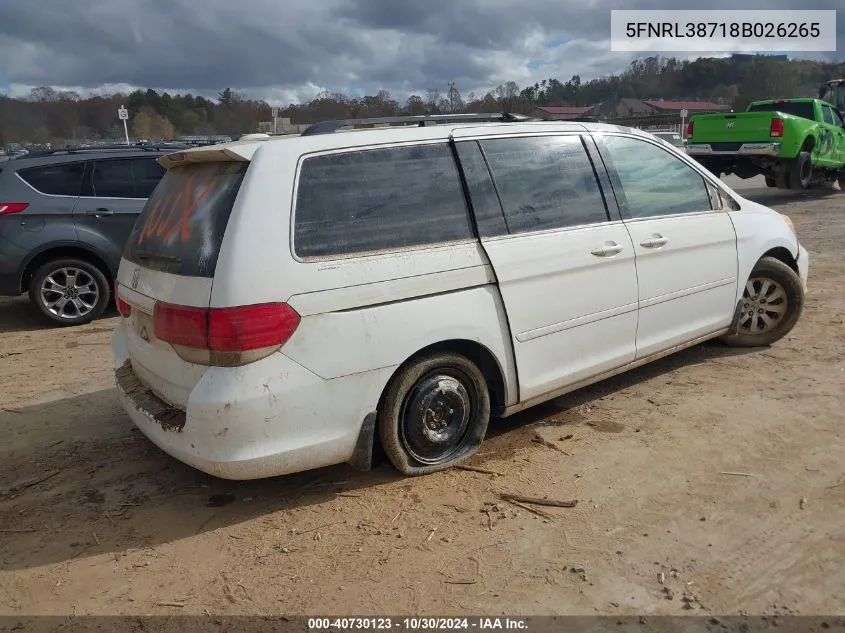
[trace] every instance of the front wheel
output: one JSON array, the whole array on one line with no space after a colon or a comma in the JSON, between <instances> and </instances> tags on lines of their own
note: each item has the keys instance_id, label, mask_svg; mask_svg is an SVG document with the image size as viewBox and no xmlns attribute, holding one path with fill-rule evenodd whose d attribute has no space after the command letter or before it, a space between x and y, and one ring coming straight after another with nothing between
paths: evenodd
<instances>
[{"instance_id":1,"label":"front wheel","mask_svg":"<svg viewBox=\"0 0 845 633\"><path fill-rule=\"evenodd\" d=\"M490 416L490 395L485 377L475 364L464 356L452 353L436 353L422 358L401 370L392 381L385 394L379 413L378 426L380 439L385 452L396 469L404 475L422 475L446 469L465 461L477 451L485 436Z\"/></svg>"},{"instance_id":2,"label":"front wheel","mask_svg":"<svg viewBox=\"0 0 845 633\"><path fill-rule=\"evenodd\" d=\"M83 260L73 258L53 260L44 264L36 270L29 284L29 299L47 319L57 325L66 326L86 324L99 317L107 306L110 296L110 287L105 275L95 266Z\"/></svg>"},{"instance_id":3,"label":"front wheel","mask_svg":"<svg viewBox=\"0 0 845 633\"><path fill-rule=\"evenodd\" d=\"M804 288L798 275L788 266L779 260L771 257L764 257L755 266L746 284L742 299L737 330L722 337L722 341L730 346L745 347L767 346L781 339L791 331L797 322L803 309L804 297Z\"/></svg>"}]
</instances>

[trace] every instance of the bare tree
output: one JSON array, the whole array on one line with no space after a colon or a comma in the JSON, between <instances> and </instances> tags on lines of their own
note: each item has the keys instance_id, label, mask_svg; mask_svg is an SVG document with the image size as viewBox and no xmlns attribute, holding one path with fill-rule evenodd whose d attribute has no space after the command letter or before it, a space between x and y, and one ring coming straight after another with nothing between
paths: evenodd
<instances>
[{"instance_id":1,"label":"bare tree","mask_svg":"<svg viewBox=\"0 0 845 633\"><path fill-rule=\"evenodd\" d=\"M426 91L426 95L425 102L429 109L429 113L431 114L435 113L440 103L442 98L441 93L438 89L429 89Z\"/></svg>"}]
</instances>

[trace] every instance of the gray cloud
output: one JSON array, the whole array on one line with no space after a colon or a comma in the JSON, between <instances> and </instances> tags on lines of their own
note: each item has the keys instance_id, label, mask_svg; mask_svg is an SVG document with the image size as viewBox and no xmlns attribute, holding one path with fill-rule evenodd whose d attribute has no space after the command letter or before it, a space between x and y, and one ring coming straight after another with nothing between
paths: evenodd
<instances>
[{"instance_id":1,"label":"gray cloud","mask_svg":"<svg viewBox=\"0 0 845 633\"><path fill-rule=\"evenodd\" d=\"M401 93L444 87L452 80L465 92L489 88L510 78L523 85L550 76L565 78L577 73L586 78L622 70L635 55L611 52L609 42L610 8L684 8L685 0L594 1L536 0L523 6L510 0L204 0L90 0L69 4L66 0L0 0L0 73L16 86L53 85L90 89L113 84L214 93L226 86L282 101L310 97L319 89L355 92L384 88ZM757 0L742 7L772 10L775 18L778 8L802 8L798 0ZM845 55L845 11L838 11L839 60ZM734 0L713 0L707 8L733 9ZM842 0L824 0L812 8L838 8Z\"/></svg>"}]
</instances>

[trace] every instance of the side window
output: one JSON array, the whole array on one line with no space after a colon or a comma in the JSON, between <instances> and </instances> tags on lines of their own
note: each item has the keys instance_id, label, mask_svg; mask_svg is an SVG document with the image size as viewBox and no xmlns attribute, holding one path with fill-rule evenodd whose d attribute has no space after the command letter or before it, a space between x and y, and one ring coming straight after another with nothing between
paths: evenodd
<instances>
[{"instance_id":1,"label":"side window","mask_svg":"<svg viewBox=\"0 0 845 633\"><path fill-rule=\"evenodd\" d=\"M356 151L306 158L302 163L299 179L295 214L294 251L301 257L341 256L470 239L475 236L457 166L450 146L446 143Z\"/></svg>"},{"instance_id":2,"label":"side window","mask_svg":"<svg viewBox=\"0 0 845 633\"><path fill-rule=\"evenodd\" d=\"M79 195L83 175L85 167L85 161L80 162L63 163L46 166L22 169L17 172L20 177L36 190L44 194L75 197Z\"/></svg>"},{"instance_id":3,"label":"side window","mask_svg":"<svg viewBox=\"0 0 845 633\"><path fill-rule=\"evenodd\" d=\"M165 173L165 169L156 161L157 157L149 157L139 158L134 160L134 170L136 194L137 198L149 198L155 188Z\"/></svg>"},{"instance_id":4,"label":"side window","mask_svg":"<svg viewBox=\"0 0 845 633\"><path fill-rule=\"evenodd\" d=\"M831 108L827 106L823 106L822 109L823 115L823 119L825 123L833 125L834 123L833 113Z\"/></svg>"},{"instance_id":5,"label":"side window","mask_svg":"<svg viewBox=\"0 0 845 633\"><path fill-rule=\"evenodd\" d=\"M845 123L843 123L843 120L837 111L832 108L829 108L833 119L833 124L839 127L845 127Z\"/></svg>"},{"instance_id":6,"label":"side window","mask_svg":"<svg viewBox=\"0 0 845 633\"><path fill-rule=\"evenodd\" d=\"M133 168L134 159L107 159L94 161L90 181L90 192L86 182L86 190L83 195L89 195L95 197L126 198L138 198L135 189L135 180Z\"/></svg>"},{"instance_id":7,"label":"side window","mask_svg":"<svg viewBox=\"0 0 845 633\"><path fill-rule=\"evenodd\" d=\"M620 202L623 218L631 219L707 211L714 209L705 180L698 172L670 152L642 139L621 136L605 135L599 143L604 145L603 154L609 169L614 171L623 194Z\"/></svg>"},{"instance_id":8,"label":"side window","mask_svg":"<svg viewBox=\"0 0 845 633\"><path fill-rule=\"evenodd\" d=\"M580 138L576 136L550 136L546 137L527 137L484 140L481 144L503 205L507 225L511 234L606 222L609 218L593 167Z\"/></svg>"},{"instance_id":9,"label":"side window","mask_svg":"<svg viewBox=\"0 0 845 633\"><path fill-rule=\"evenodd\" d=\"M508 234L508 230L501 205L486 162L477 141L464 141L456 144L457 152L466 182L472 208L479 234L483 237L494 237Z\"/></svg>"}]
</instances>

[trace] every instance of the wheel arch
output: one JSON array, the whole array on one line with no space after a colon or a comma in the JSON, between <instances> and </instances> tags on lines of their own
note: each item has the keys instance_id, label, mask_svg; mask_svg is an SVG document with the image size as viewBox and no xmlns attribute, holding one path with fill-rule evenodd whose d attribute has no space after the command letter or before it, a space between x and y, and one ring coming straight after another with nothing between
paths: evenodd
<instances>
[{"instance_id":1,"label":"wheel arch","mask_svg":"<svg viewBox=\"0 0 845 633\"><path fill-rule=\"evenodd\" d=\"M98 268L105 276L113 293L114 277L113 272L110 268L105 257L94 249L75 243L68 243L64 244L52 244L31 255L21 268L20 279L21 291L26 292L33 275L38 268L51 260L63 258L77 258L88 262Z\"/></svg>"},{"instance_id":2,"label":"wheel arch","mask_svg":"<svg viewBox=\"0 0 845 633\"><path fill-rule=\"evenodd\" d=\"M473 362L483 374L487 382L491 400L491 411L494 415L503 410L506 405L507 395L504 370L495 355L489 348L477 341L466 339L450 339L428 345L411 355L394 370L386 382L379 399L380 410L384 396L392 382L401 371L421 358L428 355L439 352L443 353L450 352L463 355Z\"/></svg>"},{"instance_id":3,"label":"wheel arch","mask_svg":"<svg viewBox=\"0 0 845 633\"><path fill-rule=\"evenodd\" d=\"M794 272L798 273L799 270L797 262L791 252L786 247L778 246L780 247L771 248L760 256L757 261L759 261L766 257L771 257L780 261L790 267Z\"/></svg>"},{"instance_id":4,"label":"wheel arch","mask_svg":"<svg viewBox=\"0 0 845 633\"><path fill-rule=\"evenodd\" d=\"M811 153L815 147L817 143L816 136L815 137L816 132L808 134L804 139L800 147L800 151L805 151Z\"/></svg>"}]
</instances>

